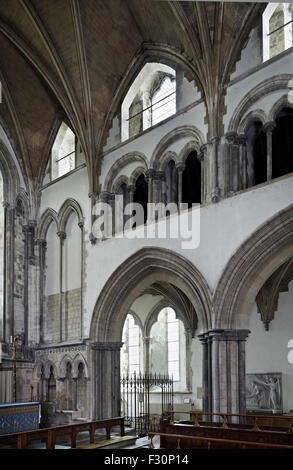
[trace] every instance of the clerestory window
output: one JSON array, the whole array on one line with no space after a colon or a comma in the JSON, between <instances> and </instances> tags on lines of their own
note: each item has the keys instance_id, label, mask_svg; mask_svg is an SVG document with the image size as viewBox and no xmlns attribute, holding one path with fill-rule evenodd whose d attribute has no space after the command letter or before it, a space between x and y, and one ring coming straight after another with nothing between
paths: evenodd
<instances>
[{"instance_id":1,"label":"clerestory window","mask_svg":"<svg viewBox=\"0 0 293 470\"><path fill-rule=\"evenodd\" d=\"M269 3L263 14L263 61L266 61L293 46L293 7L292 3Z\"/></svg>"},{"instance_id":2,"label":"clerestory window","mask_svg":"<svg viewBox=\"0 0 293 470\"><path fill-rule=\"evenodd\" d=\"M147 63L140 72L129 89L123 101L121 108L121 140L124 141L155 125L176 113L176 74L175 70L165 64L153 63Z\"/></svg>"}]
</instances>

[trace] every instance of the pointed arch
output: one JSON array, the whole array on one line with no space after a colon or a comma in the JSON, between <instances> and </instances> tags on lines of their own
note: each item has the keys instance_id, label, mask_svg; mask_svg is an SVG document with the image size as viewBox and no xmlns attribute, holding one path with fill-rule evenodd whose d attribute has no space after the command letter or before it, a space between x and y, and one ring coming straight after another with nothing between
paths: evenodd
<instances>
[{"instance_id":1,"label":"pointed arch","mask_svg":"<svg viewBox=\"0 0 293 470\"><path fill-rule=\"evenodd\" d=\"M264 224L246 241L241 246L232 257L226 267L217 285L213 298L214 311L215 315L214 328L244 328L248 326L249 314L252 305L259 291L268 278L285 262L293 256L293 204L281 211Z\"/></svg>"},{"instance_id":2,"label":"pointed arch","mask_svg":"<svg viewBox=\"0 0 293 470\"><path fill-rule=\"evenodd\" d=\"M78 225L82 227L84 223L84 219L82 211L80 206L76 200L70 198L65 200L60 209L58 213L58 231L62 232L66 232L66 225L69 218L72 212L73 212L77 215L78 221Z\"/></svg>"},{"instance_id":3,"label":"pointed arch","mask_svg":"<svg viewBox=\"0 0 293 470\"><path fill-rule=\"evenodd\" d=\"M211 327L211 297L209 288L204 278L192 263L182 256L170 250L158 248L143 248L130 257L115 270L104 286L98 298L94 308L90 330L90 338L95 341L120 341L125 317L130 309L133 302L144 290L156 281L162 281L172 284L183 291L193 305L197 314L201 328L205 331Z\"/></svg>"},{"instance_id":4,"label":"pointed arch","mask_svg":"<svg viewBox=\"0 0 293 470\"><path fill-rule=\"evenodd\" d=\"M37 237L35 238L45 240L47 235L47 232L51 223L54 222L56 225L56 234L58 230L58 216L55 210L51 209L52 208L47 208L42 215L39 222L37 232Z\"/></svg>"},{"instance_id":5,"label":"pointed arch","mask_svg":"<svg viewBox=\"0 0 293 470\"><path fill-rule=\"evenodd\" d=\"M84 369L84 377L87 379L91 378L90 377L89 370L87 362L82 354L80 352L73 358L72 365L72 377L73 379L77 379L78 377L79 370L79 365L82 364Z\"/></svg>"}]
</instances>

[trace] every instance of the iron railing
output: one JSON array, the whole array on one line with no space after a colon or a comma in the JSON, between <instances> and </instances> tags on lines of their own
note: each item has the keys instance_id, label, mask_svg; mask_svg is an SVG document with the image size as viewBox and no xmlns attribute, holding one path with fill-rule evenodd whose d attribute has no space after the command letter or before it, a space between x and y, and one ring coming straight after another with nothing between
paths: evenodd
<instances>
[{"instance_id":1,"label":"iron railing","mask_svg":"<svg viewBox=\"0 0 293 470\"><path fill-rule=\"evenodd\" d=\"M159 431L160 420L165 410L172 410L173 404L173 379L167 375L155 374L138 374L134 373L133 375L123 375L121 378L121 405L122 415L125 419L125 425L131 428L140 435L143 435L150 431ZM158 413L158 405L162 413Z\"/></svg>"}]
</instances>

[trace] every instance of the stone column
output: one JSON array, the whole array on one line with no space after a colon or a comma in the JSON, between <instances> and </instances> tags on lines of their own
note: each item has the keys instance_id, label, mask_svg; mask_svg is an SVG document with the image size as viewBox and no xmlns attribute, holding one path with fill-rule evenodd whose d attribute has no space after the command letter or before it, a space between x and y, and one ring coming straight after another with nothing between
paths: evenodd
<instances>
[{"instance_id":1,"label":"stone column","mask_svg":"<svg viewBox=\"0 0 293 470\"><path fill-rule=\"evenodd\" d=\"M66 238L66 233L62 231L61 231L57 233L57 234L60 240L59 261L59 322L60 320L59 327L59 337L61 343L63 340L64 333L63 329L63 253L64 241Z\"/></svg>"},{"instance_id":2,"label":"stone column","mask_svg":"<svg viewBox=\"0 0 293 470\"><path fill-rule=\"evenodd\" d=\"M272 178L272 134L273 130L276 126L275 121L271 121L266 123L263 127L264 132L266 133L267 143L267 181L270 181Z\"/></svg>"},{"instance_id":3,"label":"stone column","mask_svg":"<svg viewBox=\"0 0 293 470\"><path fill-rule=\"evenodd\" d=\"M185 167L184 163L179 163L176 165L177 173L177 183L178 185L177 190L178 196L178 200L179 210L180 208L180 204L182 203L183 199L183 172Z\"/></svg>"},{"instance_id":4,"label":"stone column","mask_svg":"<svg viewBox=\"0 0 293 470\"><path fill-rule=\"evenodd\" d=\"M202 193L201 197L202 201L202 204L207 202L208 194L207 196L208 186L208 177L207 173L208 171L206 155L207 156L208 145L206 144L205 144L201 146L200 151L198 158L200 158L201 162L201 169L202 173L201 177L202 185Z\"/></svg>"},{"instance_id":5,"label":"stone column","mask_svg":"<svg viewBox=\"0 0 293 470\"><path fill-rule=\"evenodd\" d=\"M211 156L213 172L212 185L212 191L211 198L214 203L218 202L220 197L220 193L218 185L218 146L220 142L221 138L217 136L213 136L210 141L211 147Z\"/></svg>"},{"instance_id":6,"label":"stone column","mask_svg":"<svg viewBox=\"0 0 293 470\"><path fill-rule=\"evenodd\" d=\"M5 273L3 270L3 276L5 280L4 303L4 322L3 326L5 342L10 343L10 336L14 336L14 272L15 250L15 208L5 203L4 207L5 211L5 225L4 229L5 233L4 250L4 265Z\"/></svg>"},{"instance_id":7,"label":"stone column","mask_svg":"<svg viewBox=\"0 0 293 470\"><path fill-rule=\"evenodd\" d=\"M246 189L248 180L247 175L247 160L246 143L247 139L245 135L241 133L237 138L239 146L239 155L240 175L240 188L238 189Z\"/></svg>"},{"instance_id":8,"label":"stone column","mask_svg":"<svg viewBox=\"0 0 293 470\"><path fill-rule=\"evenodd\" d=\"M245 375L245 341L250 331L248 330L219 329L215 330L211 330L199 336L203 346L203 411L230 413L237 414L245 414L246 410L246 401L245 396L246 392Z\"/></svg>"},{"instance_id":9,"label":"stone column","mask_svg":"<svg viewBox=\"0 0 293 470\"><path fill-rule=\"evenodd\" d=\"M47 244L46 240L42 239L38 239L37 241L39 256L39 313L39 342L42 344L44 341L44 310L45 288L45 279L46 257L46 250Z\"/></svg>"},{"instance_id":10,"label":"stone column","mask_svg":"<svg viewBox=\"0 0 293 470\"><path fill-rule=\"evenodd\" d=\"M144 335L143 340L143 344L144 352L143 350L144 356L143 367L144 373L149 374L150 372L150 368L149 370L150 365L149 361L150 355L150 342L151 338L149 337L145 337Z\"/></svg>"},{"instance_id":11,"label":"stone column","mask_svg":"<svg viewBox=\"0 0 293 470\"><path fill-rule=\"evenodd\" d=\"M93 419L95 420L120 416L120 351L123 343L119 342L96 342L91 344L92 353L93 387L93 395L94 399L93 410Z\"/></svg>"},{"instance_id":12,"label":"stone column","mask_svg":"<svg viewBox=\"0 0 293 470\"><path fill-rule=\"evenodd\" d=\"M239 146L238 137L236 132L230 132L225 135L226 140L228 143L228 161L226 179L227 182L226 189L228 195L232 195L238 190L239 186L240 163L239 158Z\"/></svg>"},{"instance_id":13,"label":"stone column","mask_svg":"<svg viewBox=\"0 0 293 470\"><path fill-rule=\"evenodd\" d=\"M84 222L79 222L78 225L81 231L81 236L80 240L81 246L81 261L80 280L81 284L80 285L80 338L82 341L83 335L83 293L84 289L83 289L84 269Z\"/></svg>"}]
</instances>

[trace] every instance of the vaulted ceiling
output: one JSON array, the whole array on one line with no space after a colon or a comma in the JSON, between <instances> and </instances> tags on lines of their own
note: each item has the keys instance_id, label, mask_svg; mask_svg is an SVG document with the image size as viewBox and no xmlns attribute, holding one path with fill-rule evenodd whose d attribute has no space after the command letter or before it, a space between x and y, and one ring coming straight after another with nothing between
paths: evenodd
<instances>
[{"instance_id":1,"label":"vaulted ceiling","mask_svg":"<svg viewBox=\"0 0 293 470\"><path fill-rule=\"evenodd\" d=\"M40 185L41 179L60 120L67 119L79 139L84 150L88 170L90 191L98 192L99 156L116 109L131 80L143 62L149 58L160 58L182 64L190 78L195 78L206 100L210 136L221 133L221 117L225 87L250 31L264 7L263 3L186 2L145 0L0 0L0 78L4 95L0 110L0 120L11 141L27 181L37 189Z\"/></svg>"}]
</instances>

